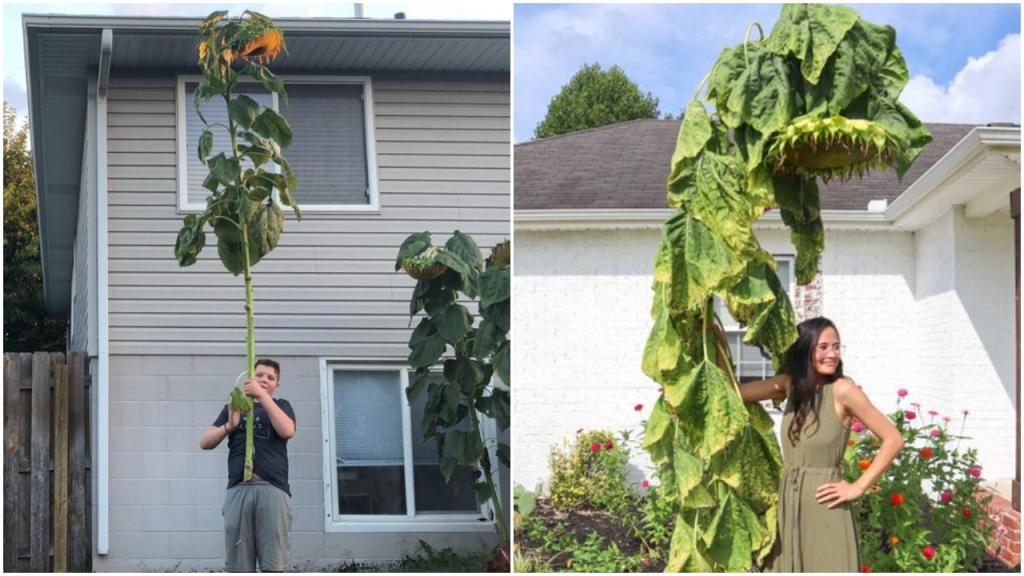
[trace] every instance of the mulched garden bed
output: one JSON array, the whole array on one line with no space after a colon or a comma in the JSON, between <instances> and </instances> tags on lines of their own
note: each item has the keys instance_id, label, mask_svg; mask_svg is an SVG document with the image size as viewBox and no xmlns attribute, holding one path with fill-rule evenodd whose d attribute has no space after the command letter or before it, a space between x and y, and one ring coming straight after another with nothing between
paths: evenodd
<instances>
[{"instance_id":1,"label":"mulched garden bed","mask_svg":"<svg viewBox=\"0 0 1024 576\"><path fill-rule=\"evenodd\" d=\"M546 499L539 499L531 514L541 520L546 527L553 530L560 525L571 531L577 542L583 543L591 533L595 532L604 539L607 546L614 542L624 557L642 553L642 542L632 534L629 528L621 525L618 519L607 512L599 510L574 510L562 511L553 509ZM565 551L552 554L540 551L541 542L533 541L524 533L516 533L516 540L523 549L540 552L542 559L550 566L565 569L565 563L571 556L571 552ZM650 566L645 567L644 572L663 572L665 568L664 560L654 559Z\"/></svg>"},{"instance_id":2,"label":"mulched garden bed","mask_svg":"<svg viewBox=\"0 0 1024 576\"><path fill-rule=\"evenodd\" d=\"M583 543L591 533L595 532L602 537L608 547L614 541L624 557L642 553L642 543L638 538L632 535L630 529L621 525L618 519L607 512L599 510L556 510L551 507L546 499L539 499L531 515L540 520L549 530L553 530L558 526L562 526L571 532L577 542ZM566 561L571 557L571 551L562 551L554 553L539 550L543 542L533 540L526 534L521 532L516 534L516 541L522 549L538 553L543 561L553 569L571 571L566 565ZM992 557L985 555L979 573L1020 573L1020 566L1009 567ZM650 565L644 568L643 572L663 572L665 568L665 561L655 558Z\"/></svg>"}]
</instances>

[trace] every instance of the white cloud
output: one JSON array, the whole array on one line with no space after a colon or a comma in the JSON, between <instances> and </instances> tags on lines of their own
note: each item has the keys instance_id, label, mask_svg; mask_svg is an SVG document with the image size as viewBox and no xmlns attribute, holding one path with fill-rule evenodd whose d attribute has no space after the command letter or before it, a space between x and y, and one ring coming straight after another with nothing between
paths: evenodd
<instances>
[{"instance_id":1,"label":"white cloud","mask_svg":"<svg viewBox=\"0 0 1024 576\"><path fill-rule=\"evenodd\" d=\"M1020 34L1012 34L1003 38L996 49L976 58L969 58L966 64L947 86L940 85L928 76L920 75L912 77L899 98L923 121L937 122L985 124L991 122L1008 122L1021 123L1021 85Z\"/></svg>"}]
</instances>

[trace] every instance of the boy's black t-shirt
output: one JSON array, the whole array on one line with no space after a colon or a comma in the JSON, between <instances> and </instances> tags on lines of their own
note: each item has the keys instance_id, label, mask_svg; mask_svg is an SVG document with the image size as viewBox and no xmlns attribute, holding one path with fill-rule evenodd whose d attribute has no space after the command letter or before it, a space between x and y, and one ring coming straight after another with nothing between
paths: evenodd
<instances>
[{"instance_id":1,"label":"boy's black t-shirt","mask_svg":"<svg viewBox=\"0 0 1024 576\"><path fill-rule=\"evenodd\" d=\"M288 480L288 467L287 440L279 436L273 426L262 404L257 402L254 406L254 447L255 451L253 467L254 473L264 480L281 489L291 497ZM228 488L240 483L243 477L245 454L245 438L246 416L243 412L240 425L229 435ZM282 409L295 423L295 416L291 405L286 399L271 399ZM212 426L222 426L228 422L228 407L226 403L220 414L214 422Z\"/></svg>"}]
</instances>

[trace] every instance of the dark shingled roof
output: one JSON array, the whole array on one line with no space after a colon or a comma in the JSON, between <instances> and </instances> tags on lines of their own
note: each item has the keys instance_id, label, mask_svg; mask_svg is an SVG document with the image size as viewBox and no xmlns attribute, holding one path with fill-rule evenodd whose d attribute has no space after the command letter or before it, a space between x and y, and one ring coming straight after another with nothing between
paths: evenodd
<instances>
[{"instance_id":1,"label":"dark shingled roof","mask_svg":"<svg viewBox=\"0 0 1024 576\"><path fill-rule=\"evenodd\" d=\"M514 159L514 208L518 210L582 209L633 209L666 208L666 177L677 137L680 120L643 119L517 144ZM899 183L894 170L873 172L863 178L842 182L834 180L820 188L822 209L866 210L869 200L888 199L889 204L976 126L970 125L928 123L934 139L922 152Z\"/></svg>"}]
</instances>

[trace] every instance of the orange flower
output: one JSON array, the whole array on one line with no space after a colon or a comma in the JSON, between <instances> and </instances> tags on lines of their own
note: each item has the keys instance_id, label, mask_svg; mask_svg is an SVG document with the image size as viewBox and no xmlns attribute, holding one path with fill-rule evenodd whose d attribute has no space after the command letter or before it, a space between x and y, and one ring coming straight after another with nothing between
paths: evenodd
<instances>
[{"instance_id":1,"label":"orange flower","mask_svg":"<svg viewBox=\"0 0 1024 576\"><path fill-rule=\"evenodd\" d=\"M866 470L871 465L872 461L872 460L867 459L863 459L858 462L858 464L860 469L862 470Z\"/></svg>"},{"instance_id":2,"label":"orange flower","mask_svg":"<svg viewBox=\"0 0 1024 576\"><path fill-rule=\"evenodd\" d=\"M283 36L280 30L274 29L270 29L247 43L237 56L263 63L268 63L276 58L279 54L283 46Z\"/></svg>"},{"instance_id":3,"label":"orange flower","mask_svg":"<svg viewBox=\"0 0 1024 576\"><path fill-rule=\"evenodd\" d=\"M894 535L889 537L889 541L890 545L894 546L898 544L900 542L900 538L898 536Z\"/></svg>"},{"instance_id":4,"label":"orange flower","mask_svg":"<svg viewBox=\"0 0 1024 576\"><path fill-rule=\"evenodd\" d=\"M847 441L848 446L852 446L851 447L855 445L855 441L851 439Z\"/></svg>"}]
</instances>

